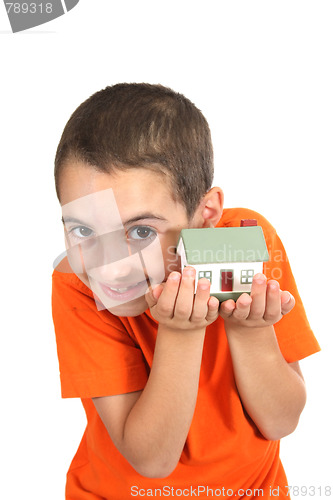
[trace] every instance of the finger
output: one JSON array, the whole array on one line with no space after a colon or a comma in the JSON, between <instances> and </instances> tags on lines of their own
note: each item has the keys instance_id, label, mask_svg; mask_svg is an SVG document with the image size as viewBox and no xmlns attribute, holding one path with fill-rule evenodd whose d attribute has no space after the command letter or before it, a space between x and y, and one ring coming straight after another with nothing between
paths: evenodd
<instances>
[{"instance_id":1,"label":"finger","mask_svg":"<svg viewBox=\"0 0 333 500\"><path fill-rule=\"evenodd\" d=\"M154 285L151 289L151 293L154 301L155 300L157 302L163 290L164 286L163 285L165 284L159 284L155 286Z\"/></svg>"},{"instance_id":2,"label":"finger","mask_svg":"<svg viewBox=\"0 0 333 500\"><path fill-rule=\"evenodd\" d=\"M291 293L286 291L282 291L281 294L281 311L282 315L284 315L288 313L292 310L295 305L295 299Z\"/></svg>"},{"instance_id":3,"label":"finger","mask_svg":"<svg viewBox=\"0 0 333 500\"><path fill-rule=\"evenodd\" d=\"M157 310L161 317L166 318L172 318L174 313L174 307L178 292L181 277L180 273L176 272L172 272L169 276L158 299L156 306Z\"/></svg>"},{"instance_id":4,"label":"finger","mask_svg":"<svg viewBox=\"0 0 333 500\"><path fill-rule=\"evenodd\" d=\"M197 321L202 320L207 317L208 307L208 303L210 296L210 281L205 278L201 278L198 282L195 296L194 301L193 308L190 320L193 322Z\"/></svg>"},{"instance_id":5,"label":"finger","mask_svg":"<svg viewBox=\"0 0 333 500\"><path fill-rule=\"evenodd\" d=\"M149 308L151 308L155 305L156 305L158 298L163 289L161 285L157 285L155 288L149 287L145 294L145 299L147 303ZM160 288L160 294L158 290L158 289Z\"/></svg>"},{"instance_id":6,"label":"finger","mask_svg":"<svg viewBox=\"0 0 333 500\"><path fill-rule=\"evenodd\" d=\"M187 266L184 270L182 275L177 298L174 311L174 317L182 319L189 319L192 313L193 307L194 296L195 274L195 269L189 266Z\"/></svg>"},{"instance_id":7,"label":"finger","mask_svg":"<svg viewBox=\"0 0 333 500\"><path fill-rule=\"evenodd\" d=\"M221 303L220 310L220 314L223 319L226 319L232 316L234 310L236 306L235 301L231 299L230 299Z\"/></svg>"},{"instance_id":8,"label":"finger","mask_svg":"<svg viewBox=\"0 0 333 500\"><path fill-rule=\"evenodd\" d=\"M274 323L280 320L281 316L281 305L280 290L279 283L274 280L270 280L267 284L266 303L266 307L264 315L264 320L268 322Z\"/></svg>"},{"instance_id":9,"label":"finger","mask_svg":"<svg viewBox=\"0 0 333 500\"><path fill-rule=\"evenodd\" d=\"M216 320L219 314L219 305L220 305L219 301L216 297L212 296L211 296L208 301L208 311L206 317L207 322L211 323L212 322Z\"/></svg>"},{"instance_id":10,"label":"finger","mask_svg":"<svg viewBox=\"0 0 333 500\"><path fill-rule=\"evenodd\" d=\"M251 295L252 301L251 308L249 316L249 319L258 319L263 317L265 311L266 301L266 297L267 279L265 275L259 273L254 276L251 289Z\"/></svg>"},{"instance_id":11,"label":"finger","mask_svg":"<svg viewBox=\"0 0 333 500\"><path fill-rule=\"evenodd\" d=\"M236 302L236 306L234 311L232 316L236 319L241 320L247 319L250 313L251 303L252 303L252 299L248 294L244 293L238 298Z\"/></svg>"}]
</instances>

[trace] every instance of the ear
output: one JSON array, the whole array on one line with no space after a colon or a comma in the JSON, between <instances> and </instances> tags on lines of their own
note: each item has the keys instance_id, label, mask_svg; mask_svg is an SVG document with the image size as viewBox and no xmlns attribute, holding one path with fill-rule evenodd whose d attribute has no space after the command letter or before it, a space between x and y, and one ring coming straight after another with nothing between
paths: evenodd
<instances>
[{"instance_id":1,"label":"ear","mask_svg":"<svg viewBox=\"0 0 333 500\"><path fill-rule=\"evenodd\" d=\"M202 199L192 219L193 225L192 227L200 227L202 228L215 227L219 221L222 215L223 210L224 196L222 189L218 187L212 187L206 194Z\"/></svg>"}]
</instances>

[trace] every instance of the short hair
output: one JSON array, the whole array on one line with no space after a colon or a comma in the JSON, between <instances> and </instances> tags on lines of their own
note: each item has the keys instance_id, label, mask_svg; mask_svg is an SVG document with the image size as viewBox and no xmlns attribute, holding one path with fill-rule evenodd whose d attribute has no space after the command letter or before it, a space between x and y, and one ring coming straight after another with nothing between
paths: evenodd
<instances>
[{"instance_id":1,"label":"short hair","mask_svg":"<svg viewBox=\"0 0 333 500\"><path fill-rule=\"evenodd\" d=\"M112 173L113 169L123 169L143 167L166 173L170 176L174 198L185 206L188 217L192 217L202 198L211 187L214 173L213 162L213 151L210 131L207 121L201 112L189 99L167 87L143 83L124 83L106 87L94 94L80 105L74 112L65 127L57 149L55 160L55 179L57 195L60 201L59 180L63 169L68 161L82 161L100 171Z\"/></svg>"}]
</instances>

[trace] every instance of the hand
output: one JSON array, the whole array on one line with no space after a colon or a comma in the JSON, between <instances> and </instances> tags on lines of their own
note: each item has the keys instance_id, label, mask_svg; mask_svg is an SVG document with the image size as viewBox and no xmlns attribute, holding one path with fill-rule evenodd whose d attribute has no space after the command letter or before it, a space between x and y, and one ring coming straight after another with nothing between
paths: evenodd
<instances>
[{"instance_id":1,"label":"hand","mask_svg":"<svg viewBox=\"0 0 333 500\"><path fill-rule=\"evenodd\" d=\"M183 276L178 272L172 272L168 277L166 282L147 292L146 299L152 315L159 323L176 330L199 330L204 329L210 324L217 319L218 315L219 301L214 297L210 297L210 284L209 280L205 278L201 278L198 282L196 294L194 294L195 274L195 269L189 266L184 269Z\"/></svg>"},{"instance_id":2,"label":"hand","mask_svg":"<svg viewBox=\"0 0 333 500\"><path fill-rule=\"evenodd\" d=\"M279 283L274 280L269 280L262 274L256 274L253 279L252 287L250 296L245 293L240 296L236 303L232 300L228 300L222 303L220 307L220 315L225 321L226 326L234 326L238 329L244 327L264 327L273 325L279 321L283 316L291 311L295 304L295 299L289 292L280 290Z\"/></svg>"}]
</instances>

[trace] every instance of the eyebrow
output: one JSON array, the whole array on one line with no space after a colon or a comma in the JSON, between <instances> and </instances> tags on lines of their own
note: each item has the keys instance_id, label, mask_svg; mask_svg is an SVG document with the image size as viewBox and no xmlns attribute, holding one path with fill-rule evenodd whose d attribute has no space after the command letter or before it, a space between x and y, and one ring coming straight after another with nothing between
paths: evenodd
<instances>
[{"instance_id":1,"label":"eyebrow","mask_svg":"<svg viewBox=\"0 0 333 500\"><path fill-rule=\"evenodd\" d=\"M75 223L83 225L86 225L86 223L85 223L79 219L78 219L74 217L61 217L61 219L63 224L70 223Z\"/></svg>"},{"instance_id":2,"label":"eyebrow","mask_svg":"<svg viewBox=\"0 0 333 500\"><path fill-rule=\"evenodd\" d=\"M158 220L164 222L168 222L166 221L168 220L163 217L156 214L150 213L145 213L141 214L138 214L138 215L128 219L122 223L125 225L128 225L141 220Z\"/></svg>"},{"instance_id":3,"label":"eyebrow","mask_svg":"<svg viewBox=\"0 0 333 500\"><path fill-rule=\"evenodd\" d=\"M168 220L161 216L151 213L143 213L128 219L127 220L123 222L123 226L128 225L141 220L158 220L164 222L168 222L166 221ZM70 223L74 223L82 225L90 225L77 218L68 216L66 216L61 218L63 224Z\"/></svg>"}]
</instances>

